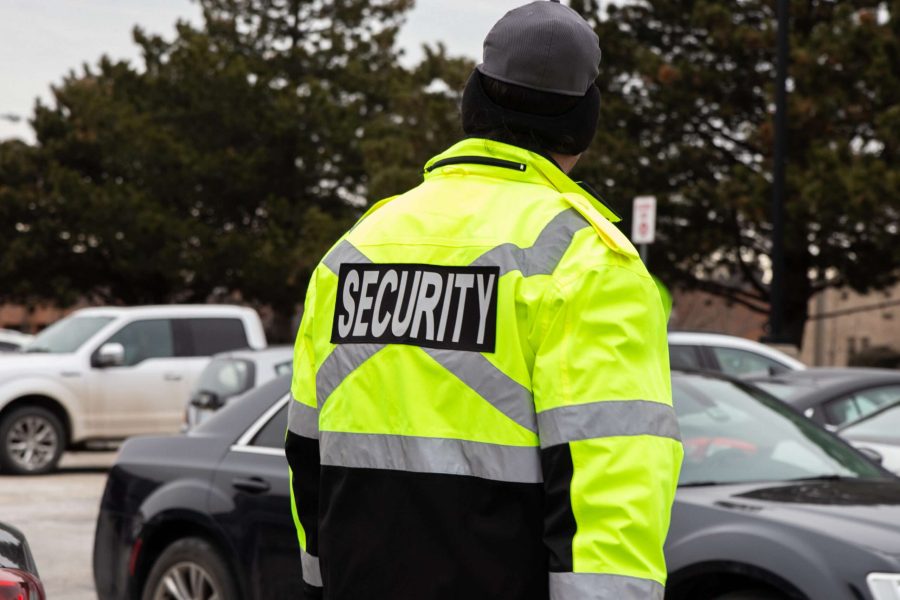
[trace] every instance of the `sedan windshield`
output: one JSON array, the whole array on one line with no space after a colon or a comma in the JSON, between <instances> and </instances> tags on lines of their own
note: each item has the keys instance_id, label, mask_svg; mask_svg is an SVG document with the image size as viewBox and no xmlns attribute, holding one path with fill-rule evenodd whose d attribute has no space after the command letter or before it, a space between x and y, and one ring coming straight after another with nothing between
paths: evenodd
<instances>
[{"instance_id":1,"label":"sedan windshield","mask_svg":"<svg viewBox=\"0 0 900 600\"><path fill-rule=\"evenodd\" d=\"M680 485L695 485L832 478L882 478L887 476L879 469L842 442L760 390L726 381L696 376L673 377L673 396L685 450L685 457L680 480Z\"/></svg>"},{"instance_id":2,"label":"sedan windshield","mask_svg":"<svg viewBox=\"0 0 900 600\"><path fill-rule=\"evenodd\" d=\"M50 326L37 335L24 349L25 352L58 353L69 353L74 352L97 332L113 320L113 317L70 317L59 321Z\"/></svg>"}]
</instances>

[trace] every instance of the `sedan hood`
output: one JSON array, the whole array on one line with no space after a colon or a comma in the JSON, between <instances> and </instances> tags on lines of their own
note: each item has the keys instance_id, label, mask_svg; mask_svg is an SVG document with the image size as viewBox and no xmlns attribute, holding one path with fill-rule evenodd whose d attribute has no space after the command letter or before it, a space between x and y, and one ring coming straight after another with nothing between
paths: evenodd
<instances>
[{"instance_id":1,"label":"sedan hood","mask_svg":"<svg viewBox=\"0 0 900 600\"><path fill-rule=\"evenodd\" d=\"M847 479L848 480L811 481L791 483L766 483L680 488L678 496L681 502L706 505L713 508L737 511L746 514L751 513L758 518L782 524L786 527L804 529L882 554L900 557L900 480L891 479L875 480Z\"/></svg>"}]
</instances>

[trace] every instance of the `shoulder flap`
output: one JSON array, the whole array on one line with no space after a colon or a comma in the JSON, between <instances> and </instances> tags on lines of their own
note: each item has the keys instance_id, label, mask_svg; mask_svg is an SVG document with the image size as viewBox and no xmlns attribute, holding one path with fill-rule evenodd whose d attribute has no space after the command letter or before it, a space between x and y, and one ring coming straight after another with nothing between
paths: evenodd
<instances>
[{"instance_id":1,"label":"shoulder flap","mask_svg":"<svg viewBox=\"0 0 900 600\"><path fill-rule=\"evenodd\" d=\"M581 195L572 193L562 193L563 198L588 221L598 235L609 248L618 253L638 259L639 254L630 241L616 226L607 219Z\"/></svg>"}]
</instances>

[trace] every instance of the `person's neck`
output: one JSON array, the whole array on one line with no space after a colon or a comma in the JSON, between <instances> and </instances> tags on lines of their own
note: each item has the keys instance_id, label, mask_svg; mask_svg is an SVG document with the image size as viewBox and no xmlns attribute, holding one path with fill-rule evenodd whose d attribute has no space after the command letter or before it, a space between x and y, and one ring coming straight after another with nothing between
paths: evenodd
<instances>
[{"instance_id":1,"label":"person's neck","mask_svg":"<svg viewBox=\"0 0 900 600\"><path fill-rule=\"evenodd\" d=\"M564 173L568 174L574 167L577 163L581 155L571 155L548 152L548 153Z\"/></svg>"}]
</instances>

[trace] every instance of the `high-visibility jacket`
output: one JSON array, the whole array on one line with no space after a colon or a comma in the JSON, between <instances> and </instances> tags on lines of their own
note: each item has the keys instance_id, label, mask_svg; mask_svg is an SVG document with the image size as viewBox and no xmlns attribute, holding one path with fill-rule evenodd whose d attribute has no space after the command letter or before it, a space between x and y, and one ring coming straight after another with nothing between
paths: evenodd
<instances>
[{"instance_id":1,"label":"high-visibility jacket","mask_svg":"<svg viewBox=\"0 0 900 600\"><path fill-rule=\"evenodd\" d=\"M548 159L517 147L480 139L466 139L426 164L423 184L402 195L379 202L330 250L312 274L296 345L286 452L291 469L293 509L300 545L305 596L342 600L513 600L662 599L666 574L662 549L683 452L672 407L665 320L658 290L630 243L611 222L613 213Z\"/></svg>"}]
</instances>

